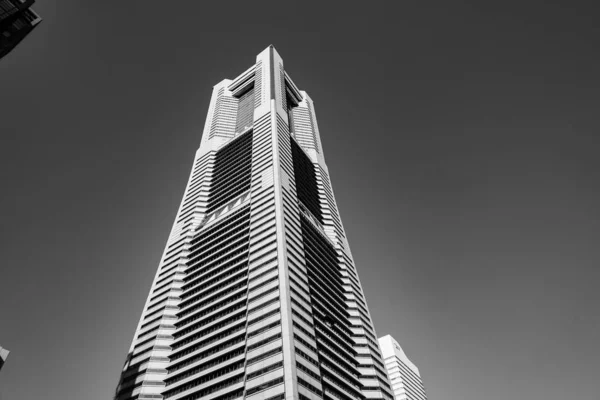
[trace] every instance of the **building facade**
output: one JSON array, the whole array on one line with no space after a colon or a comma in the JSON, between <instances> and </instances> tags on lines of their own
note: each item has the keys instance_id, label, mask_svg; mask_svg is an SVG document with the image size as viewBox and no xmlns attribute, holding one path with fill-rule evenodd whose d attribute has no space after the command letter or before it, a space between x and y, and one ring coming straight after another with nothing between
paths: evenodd
<instances>
[{"instance_id":1,"label":"building facade","mask_svg":"<svg viewBox=\"0 0 600 400\"><path fill-rule=\"evenodd\" d=\"M186 189L149 294L116 390L116 399L223 400L241 399L362 400L371 399L394 400L371 319L337 208L324 156L312 100L296 86L284 69L283 61L275 49L270 46L257 56L254 64L235 79L223 81L214 86L200 147L196 153Z\"/></svg>"},{"instance_id":2,"label":"building facade","mask_svg":"<svg viewBox=\"0 0 600 400\"><path fill-rule=\"evenodd\" d=\"M0 59L7 54L37 26L41 22L41 18L30 8L35 0L0 0Z\"/></svg>"},{"instance_id":3,"label":"building facade","mask_svg":"<svg viewBox=\"0 0 600 400\"><path fill-rule=\"evenodd\" d=\"M388 375L391 382L394 395L396 400L426 400L427 398L422 380L418 368L408 358L401 347L395 339L389 335L378 339L380 348L384 358Z\"/></svg>"}]
</instances>

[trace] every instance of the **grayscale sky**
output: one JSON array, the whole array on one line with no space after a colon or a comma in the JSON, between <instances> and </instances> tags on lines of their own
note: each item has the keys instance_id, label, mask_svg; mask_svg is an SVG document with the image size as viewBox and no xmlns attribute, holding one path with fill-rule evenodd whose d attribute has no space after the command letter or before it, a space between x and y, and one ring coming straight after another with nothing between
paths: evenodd
<instances>
[{"instance_id":1,"label":"grayscale sky","mask_svg":"<svg viewBox=\"0 0 600 400\"><path fill-rule=\"evenodd\" d=\"M600 137L600 23L592 3L560 7L531 2L331 2L256 2L154 1L41 0L34 6L45 21L0 63L0 255L0 345L12 351L0 375L0 400L98 400L111 398L199 144L213 84L244 72L266 46L274 43L294 81L314 99L326 157L340 209L378 335L393 334L420 369L431 400L531 400L598 399L600 395L600 289Z\"/></svg>"}]
</instances>

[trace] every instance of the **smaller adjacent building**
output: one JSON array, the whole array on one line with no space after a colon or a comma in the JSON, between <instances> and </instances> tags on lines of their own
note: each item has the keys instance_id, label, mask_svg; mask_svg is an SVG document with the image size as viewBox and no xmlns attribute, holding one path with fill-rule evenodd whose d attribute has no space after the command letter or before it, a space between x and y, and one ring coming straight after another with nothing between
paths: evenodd
<instances>
[{"instance_id":1,"label":"smaller adjacent building","mask_svg":"<svg viewBox=\"0 0 600 400\"><path fill-rule=\"evenodd\" d=\"M9 352L9 351L1 346L0 347L0 370L1 370L8 356Z\"/></svg>"},{"instance_id":2,"label":"smaller adjacent building","mask_svg":"<svg viewBox=\"0 0 600 400\"><path fill-rule=\"evenodd\" d=\"M391 335L387 335L378 339L379 344L384 360L388 376L391 382L395 400L426 400L427 398L424 387L418 368L410 361L397 341Z\"/></svg>"},{"instance_id":3,"label":"smaller adjacent building","mask_svg":"<svg viewBox=\"0 0 600 400\"><path fill-rule=\"evenodd\" d=\"M21 42L42 20L31 8L35 0L0 0L0 59L7 54Z\"/></svg>"}]
</instances>

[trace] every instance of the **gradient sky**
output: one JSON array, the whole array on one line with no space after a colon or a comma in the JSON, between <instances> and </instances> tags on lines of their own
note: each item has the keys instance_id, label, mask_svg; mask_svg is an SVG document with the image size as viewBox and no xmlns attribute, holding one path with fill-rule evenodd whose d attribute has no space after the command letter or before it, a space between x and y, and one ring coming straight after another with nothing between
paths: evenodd
<instances>
[{"instance_id":1,"label":"gradient sky","mask_svg":"<svg viewBox=\"0 0 600 400\"><path fill-rule=\"evenodd\" d=\"M213 84L244 72L266 46L274 43L294 81L313 98L334 190L378 335L393 334L421 371L430 400L595 400L600 398L600 289L600 138L600 25L592 3L559 7L530 2L413 2L327 2L247 2L238 10L235 2L153 1L41 0L34 6L45 21L0 63L0 254L0 345L12 351L0 375L0 400L96 400L111 398L200 141Z\"/></svg>"}]
</instances>

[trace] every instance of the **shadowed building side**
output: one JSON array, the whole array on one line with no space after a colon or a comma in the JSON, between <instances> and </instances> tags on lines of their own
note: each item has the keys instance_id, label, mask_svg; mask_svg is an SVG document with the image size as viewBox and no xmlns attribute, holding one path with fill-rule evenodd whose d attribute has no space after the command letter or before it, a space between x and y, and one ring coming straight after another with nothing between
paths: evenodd
<instances>
[{"instance_id":1,"label":"shadowed building side","mask_svg":"<svg viewBox=\"0 0 600 400\"><path fill-rule=\"evenodd\" d=\"M0 59L10 52L14 48L41 22L41 18L30 8L35 0L0 0Z\"/></svg>"}]
</instances>

